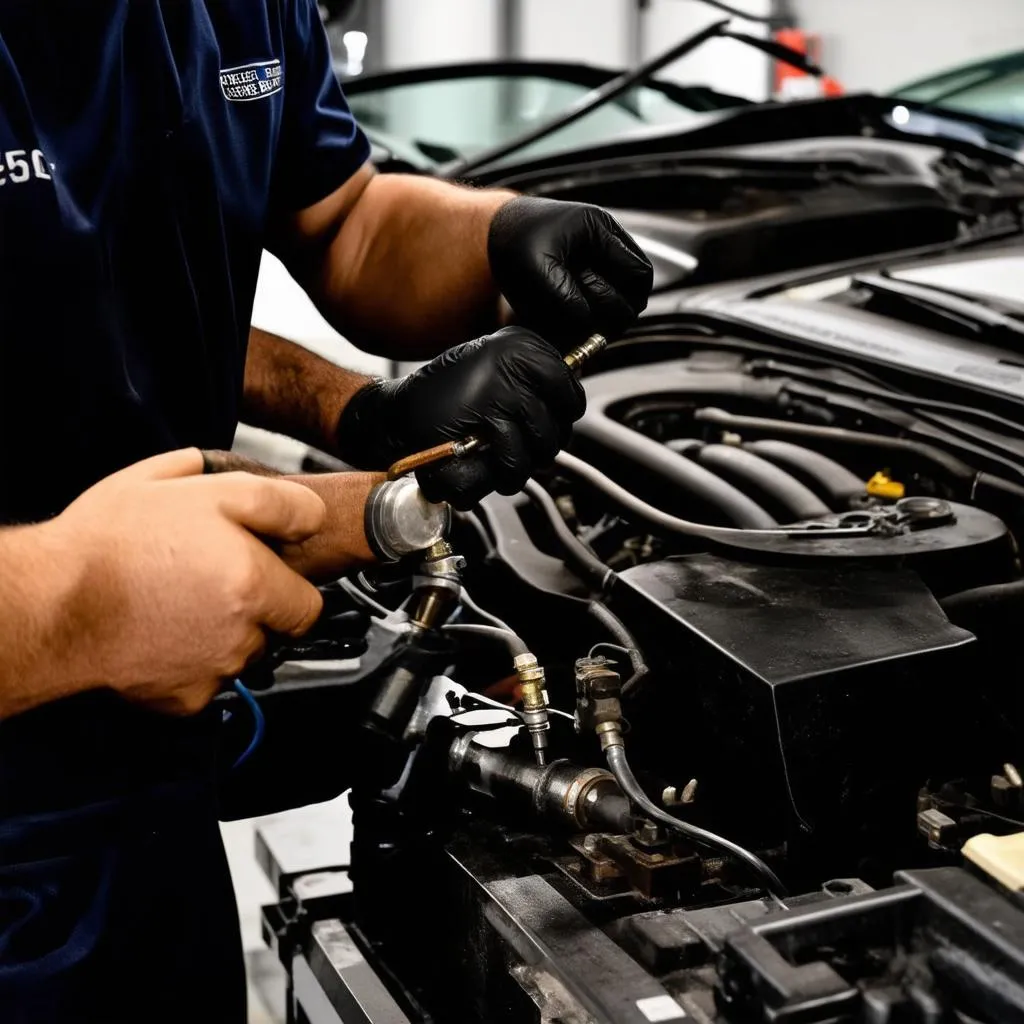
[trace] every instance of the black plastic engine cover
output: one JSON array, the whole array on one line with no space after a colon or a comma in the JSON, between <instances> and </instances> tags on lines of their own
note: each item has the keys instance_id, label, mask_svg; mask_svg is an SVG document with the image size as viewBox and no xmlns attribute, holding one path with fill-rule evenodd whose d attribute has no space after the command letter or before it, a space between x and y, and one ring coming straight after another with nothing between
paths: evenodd
<instances>
[{"instance_id":1,"label":"black plastic engine cover","mask_svg":"<svg viewBox=\"0 0 1024 1024\"><path fill-rule=\"evenodd\" d=\"M946 753L961 754L973 731L964 683L974 645L972 635L952 625L914 571L844 564L801 566L740 563L706 553L641 565L624 572L613 603L632 626L651 664L654 678L626 711L633 728L628 741L636 762L674 785L698 777L698 815L702 807L714 808L714 823L753 842L790 841L794 855L809 844L819 858L827 847L834 873L871 870L863 859L914 840L915 794L932 770L942 770Z\"/></svg>"}]
</instances>

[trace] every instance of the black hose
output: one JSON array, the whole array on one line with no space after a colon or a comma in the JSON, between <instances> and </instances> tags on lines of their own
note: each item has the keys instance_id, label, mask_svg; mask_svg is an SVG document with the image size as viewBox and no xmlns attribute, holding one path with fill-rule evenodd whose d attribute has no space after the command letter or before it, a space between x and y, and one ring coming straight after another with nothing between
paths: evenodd
<instances>
[{"instance_id":1,"label":"black hose","mask_svg":"<svg viewBox=\"0 0 1024 1024\"><path fill-rule=\"evenodd\" d=\"M765 498L786 513L782 520L789 522L819 519L829 515L830 510L815 493L794 477L767 460L753 453L734 446L722 444L710 444L703 447L696 456L699 462L730 480L755 489L758 498Z\"/></svg>"},{"instance_id":2,"label":"black hose","mask_svg":"<svg viewBox=\"0 0 1024 1024\"><path fill-rule=\"evenodd\" d=\"M623 745L612 745L606 751L607 763L620 788L644 814L696 843L728 854L740 860L752 869L764 882L769 892L778 899L785 899L787 892L781 881L772 869L757 855L728 839L677 818L657 807L647 796L631 771Z\"/></svg>"},{"instance_id":3,"label":"black hose","mask_svg":"<svg viewBox=\"0 0 1024 1024\"><path fill-rule=\"evenodd\" d=\"M900 452L931 464L962 485L964 490L969 491L973 486L977 473L973 467L935 446L919 441L840 428L805 424L789 420L734 415L718 408L706 408L695 411L694 419L699 422L710 423L732 431L751 431L815 439L825 442Z\"/></svg>"},{"instance_id":4,"label":"black hose","mask_svg":"<svg viewBox=\"0 0 1024 1024\"><path fill-rule=\"evenodd\" d=\"M697 523L674 516L645 502L593 466L563 450L556 456L555 463L559 468L588 484L628 513L646 524L654 530L713 542L748 541L752 538L776 537L810 539L816 541L850 537L853 533L850 528L840 526L806 530L801 527L779 527L763 530L716 526Z\"/></svg>"},{"instance_id":5,"label":"black hose","mask_svg":"<svg viewBox=\"0 0 1024 1024\"><path fill-rule=\"evenodd\" d=\"M566 564L585 583L598 593L605 593L616 576L615 572L605 564L571 531L548 492L537 481L529 480L523 489L530 499L544 514L561 546Z\"/></svg>"},{"instance_id":6,"label":"black hose","mask_svg":"<svg viewBox=\"0 0 1024 1024\"><path fill-rule=\"evenodd\" d=\"M612 451L627 458L631 464L644 467L686 495L721 513L727 522L737 527L748 529L769 529L777 525L777 521L764 509L743 492L714 473L672 450L664 444L654 440L601 414L595 413L584 417L575 427L576 435L599 444L603 449Z\"/></svg>"},{"instance_id":7,"label":"black hose","mask_svg":"<svg viewBox=\"0 0 1024 1024\"><path fill-rule=\"evenodd\" d=\"M955 621L956 614L962 611L981 612L1004 606L1009 601L1024 600L1024 578L1009 582L983 586L952 594L940 600L940 605L950 618Z\"/></svg>"},{"instance_id":8,"label":"black hose","mask_svg":"<svg viewBox=\"0 0 1024 1024\"><path fill-rule=\"evenodd\" d=\"M453 513L457 521L465 523L477 536L485 550L485 558L492 558L496 553L496 548L484 525L475 513L467 511L457 511Z\"/></svg>"},{"instance_id":9,"label":"black hose","mask_svg":"<svg viewBox=\"0 0 1024 1024\"><path fill-rule=\"evenodd\" d=\"M760 440L742 444L744 449L772 462L801 479L820 495L835 512L848 510L854 498L865 495L865 483L842 464L809 448L784 441L774 440Z\"/></svg>"},{"instance_id":10,"label":"black hose","mask_svg":"<svg viewBox=\"0 0 1024 1024\"><path fill-rule=\"evenodd\" d=\"M632 695L649 671L635 639L622 622L608 607L600 602L595 601L589 604L588 613L606 629L626 652L630 660L633 674L623 685L622 690L623 698Z\"/></svg>"}]
</instances>

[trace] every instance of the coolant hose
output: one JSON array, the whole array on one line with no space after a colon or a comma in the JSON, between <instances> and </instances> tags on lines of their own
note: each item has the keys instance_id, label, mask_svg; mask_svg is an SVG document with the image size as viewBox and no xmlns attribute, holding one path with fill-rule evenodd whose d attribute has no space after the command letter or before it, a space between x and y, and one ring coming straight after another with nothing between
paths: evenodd
<instances>
[{"instance_id":1,"label":"coolant hose","mask_svg":"<svg viewBox=\"0 0 1024 1024\"><path fill-rule=\"evenodd\" d=\"M529 480L523 490L545 516L562 548L566 565L597 593L604 593L616 576L615 572L601 561L571 530L558 510L550 494L537 481Z\"/></svg>"},{"instance_id":2,"label":"coolant hose","mask_svg":"<svg viewBox=\"0 0 1024 1024\"><path fill-rule=\"evenodd\" d=\"M720 474L728 480L754 489L758 498L766 498L787 513L783 520L790 522L819 519L828 516L831 511L815 493L794 477L767 460L754 453L734 446L722 444L710 444L701 448L695 457L700 464Z\"/></svg>"},{"instance_id":3,"label":"coolant hose","mask_svg":"<svg viewBox=\"0 0 1024 1024\"><path fill-rule=\"evenodd\" d=\"M743 433L752 432L813 439L832 444L856 446L883 451L900 452L941 469L946 476L958 481L968 489L972 487L976 476L976 470L955 456L951 455L935 445L915 440L834 427L800 423L794 421L732 414L718 408L703 408L695 411L694 418L697 422L713 424L728 430Z\"/></svg>"},{"instance_id":4,"label":"coolant hose","mask_svg":"<svg viewBox=\"0 0 1024 1024\"><path fill-rule=\"evenodd\" d=\"M595 601L589 604L588 613L609 632L626 652L630 660L632 671L631 677L622 685L622 696L629 696L634 693L642 680L649 671L635 640L622 621L602 603Z\"/></svg>"},{"instance_id":5,"label":"coolant hose","mask_svg":"<svg viewBox=\"0 0 1024 1024\"><path fill-rule=\"evenodd\" d=\"M644 814L698 844L729 854L747 865L762 879L770 893L780 899L785 899L787 891L775 872L757 855L732 841L677 818L658 808L647 796L630 769L623 745L610 745L606 751L607 764L621 790Z\"/></svg>"},{"instance_id":6,"label":"coolant hose","mask_svg":"<svg viewBox=\"0 0 1024 1024\"><path fill-rule=\"evenodd\" d=\"M849 509L854 499L866 496L865 482L840 463L812 449L784 441L766 439L742 444L743 449L771 462L800 479L823 498L833 511L845 511Z\"/></svg>"},{"instance_id":7,"label":"coolant hose","mask_svg":"<svg viewBox=\"0 0 1024 1024\"><path fill-rule=\"evenodd\" d=\"M1015 580L1010 583L998 583L983 587L977 587L944 597L939 603L944 611L953 622L957 622L957 616L963 612L973 616L991 613L996 610L1008 609L1009 604L1017 606L1019 602L1024 602L1024 580Z\"/></svg>"},{"instance_id":8,"label":"coolant hose","mask_svg":"<svg viewBox=\"0 0 1024 1024\"><path fill-rule=\"evenodd\" d=\"M683 456L659 441L654 440L603 415L592 414L584 417L573 430L577 436L599 444L603 448L625 457L634 465L643 467L682 494L689 496L708 508L717 510L728 523L738 528L753 529L769 529L779 524L764 508L739 489L710 470Z\"/></svg>"}]
</instances>

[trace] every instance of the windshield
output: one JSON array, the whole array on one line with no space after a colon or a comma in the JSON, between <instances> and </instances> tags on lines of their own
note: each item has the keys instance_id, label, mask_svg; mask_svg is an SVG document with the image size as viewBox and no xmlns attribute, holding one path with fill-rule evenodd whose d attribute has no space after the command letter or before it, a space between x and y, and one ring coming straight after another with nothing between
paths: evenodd
<instances>
[{"instance_id":1,"label":"windshield","mask_svg":"<svg viewBox=\"0 0 1024 1024\"><path fill-rule=\"evenodd\" d=\"M906 85L894 91L894 96L947 110L970 114L1024 127L1024 52L1019 52L958 68Z\"/></svg>"},{"instance_id":2,"label":"windshield","mask_svg":"<svg viewBox=\"0 0 1024 1024\"><path fill-rule=\"evenodd\" d=\"M471 156L514 138L569 108L592 90L588 85L541 75L482 75L391 85L363 90L362 85L349 89L349 102L355 116L372 136L410 141L428 158L439 163ZM644 127L669 124L685 126L698 122L702 115L654 88L638 87L561 130L518 151L516 157L536 156L610 139ZM721 106L744 101L723 96Z\"/></svg>"}]
</instances>

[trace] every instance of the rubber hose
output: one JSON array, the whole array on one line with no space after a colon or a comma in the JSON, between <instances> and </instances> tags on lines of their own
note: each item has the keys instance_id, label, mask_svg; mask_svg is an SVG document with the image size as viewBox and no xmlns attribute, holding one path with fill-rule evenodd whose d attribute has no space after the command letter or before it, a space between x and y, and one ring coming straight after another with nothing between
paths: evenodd
<instances>
[{"instance_id":1,"label":"rubber hose","mask_svg":"<svg viewBox=\"0 0 1024 1024\"><path fill-rule=\"evenodd\" d=\"M591 602L588 608L589 614L603 626L615 639L618 645L625 649L630 659L633 675L623 684L622 695L627 696L633 693L649 671L635 639L621 620L603 604L599 602Z\"/></svg>"},{"instance_id":2,"label":"rubber hose","mask_svg":"<svg viewBox=\"0 0 1024 1024\"><path fill-rule=\"evenodd\" d=\"M755 489L757 496L766 498L786 511L788 522L818 519L829 515L830 509L809 488L777 466L753 453L734 446L722 444L708 444L696 454L700 463L719 473L728 480Z\"/></svg>"},{"instance_id":3,"label":"rubber hose","mask_svg":"<svg viewBox=\"0 0 1024 1024\"><path fill-rule=\"evenodd\" d=\"M1003 606L1008 601L1024 600L1024 578L1009 582L983 586L949 595L939 602L944 611L953 619L953 614L961 610L980 611L990 608Z\"/></svg>"},{"instance_id":4,"label":"rubber hose","mask_svg":"<svg viewBox=\"0 0 1024 1024\"><path fill-rule=\"evenodd\" d=\"M718 510L729 524L746 529L769 529L778 525L777 521L763 508L737 488L707 469L673 451L666 446L602 415L596 413L585 417L575 427L575 433L627 458L632 464L644 467L669 484L711 508Z\"/></svg>"},{"instance_id":5,"label":"rubber hose","mask_svg":"<svg viewBox=\"0 0 1024 1024\"><path fill-rule=\"evenodd\" d=\"M827 442L888 451L896 451L911 455L940 469L949 477L959 482L968 491L972 488L977 474L974 468L936 446L913 440L838 428L798 423L793 421L735 415L715 407L695 411L694 419L699 422L710 423L736 432L751 431L815 439Z\"/></svg>"},{"instance_id":6,"label":"rubber hose","mask_svg":"<svg viewBox=\"0 0 1024 1024\"><path fill-rule=\"evenodd\" d=\"M854 498L866 495L865 483L843 465L814 450L785 441L771 440L761 440L744 443L743 448L779 466L809 485L835 511L845 511L849 509Z\"/></svg>"},{"instance_id":7,"label":"rubber hose","mask_svg":"<svg viewBox=\"0 0 1024 1024\"><path fill-rule=\"evenodd\" d=\"M658 808L646 795L630 769L623 745L609 747L606 752L607 763L620 788L640 809L645 815L658 821L696 843L733 856L749 866L763 881L771 894L781 899L786 898L787 892L781 881L772 869L757 855L728 839L677 818Z\"/></svg>"},{"instance_id":8,"label":"rubber hose","mask_svg":"<svg viewBox=\"0 0 1024 1024\"><path fill-rule=\"evenodd\" d=\"M543 512L563 550L564 560L569 568L578 575L589 586L599 593L604 593L616 577L616 573L606 565L572 532L559 512L551 495L536 481L530 479L524 487L524 491L533 503Z\"/></svg>"},{"instance_id":9,"label":"rubber hose","mask_svg":"<svg viewBox=\"0 0 1024 1024\"><path fill-rule=\"evenodd\" d=\"M530 653L528 646L517 634L510 630L490 625L478 624L454 624L442 626L442 631L446 633L466 634L475 635L487 638L503 643L508 649L513 659L522 655Z\"/></svg>"}]
</instances>

